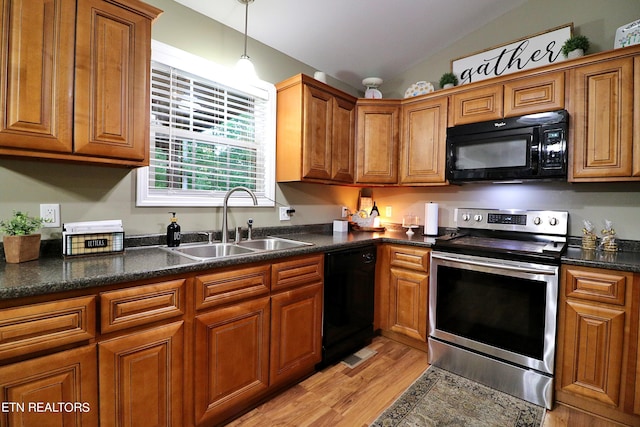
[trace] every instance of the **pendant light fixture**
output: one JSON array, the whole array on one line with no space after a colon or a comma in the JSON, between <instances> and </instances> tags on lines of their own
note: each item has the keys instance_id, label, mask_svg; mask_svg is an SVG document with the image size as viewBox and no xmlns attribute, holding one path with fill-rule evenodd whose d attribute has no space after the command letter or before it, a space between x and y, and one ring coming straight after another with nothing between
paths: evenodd
<instances>
[{"instance_id":1,"label":"pendant light fixture","mask_svg":"<svg viewBox=\"0 0 640 427\"><path fill-rule=\"evenodd\" d=\"M245 17L244 40L244 49L243 54L240 58L236 65L236 69L241 76L246 79L257 79L257 75L253 64L250 60L247 54L247 44L248 12L249 4L254 2L254 0L238 0L238 2L245 5Z\"/></svg>"}]
</instances>

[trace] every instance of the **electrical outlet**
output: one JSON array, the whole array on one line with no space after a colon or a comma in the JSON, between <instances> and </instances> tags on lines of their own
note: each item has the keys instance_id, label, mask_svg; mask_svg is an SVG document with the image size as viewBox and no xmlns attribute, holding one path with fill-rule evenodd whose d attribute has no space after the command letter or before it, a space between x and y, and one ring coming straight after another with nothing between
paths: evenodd
<instances>
[{"instance_id":1,"label":"electrical outlet","mask_svg":"<svg viewBox=\"0 0 640 427\"><path fill-rule=\"evenodd\" d=\"M342 218L346 218L348 216L348 212L349 210L347 206L342 206L341 209L341 216Z\"/></svg>"},{"instance_id":2,"label":"electrical outlet","mask_svg":"<svg viewBox=\"0 0 640 427\"><path fill-rule=\"evenodd\" d=\"M288 207L279 207L279 217L280 221L287 221L291 219L290 215L288 212L291 208L287 206Z\"/></svg>"},{"instance_id":3,"label":"electrical outlet","mask_svg":"<svg viewBox=\"0 0 640 427\"><path fill-rule=\"evenodd\" d=\"M44 223L43 227L52 228L61 226L60 211L60 204L40 204L40 216L48 222Z\"/></svg>"}]
</instances>

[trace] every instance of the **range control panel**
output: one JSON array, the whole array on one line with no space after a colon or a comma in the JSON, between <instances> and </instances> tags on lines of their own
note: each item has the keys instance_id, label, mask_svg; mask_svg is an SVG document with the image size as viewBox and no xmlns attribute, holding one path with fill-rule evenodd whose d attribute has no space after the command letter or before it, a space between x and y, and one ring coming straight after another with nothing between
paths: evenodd
<instances>
[{"instance_id":1,"label":"range control panel","mask_svg":"<svg viewBox=\"0 0 640 427\"><path fill-rule=\"evenodd\" d=\"M461 208L457 208L454 215L458 227L491 230L523 232L542 234L549 234L566 236L568 233L568 212L564 211L536 210L515 210L493 209Z\"/></svg>"}]
</instances>

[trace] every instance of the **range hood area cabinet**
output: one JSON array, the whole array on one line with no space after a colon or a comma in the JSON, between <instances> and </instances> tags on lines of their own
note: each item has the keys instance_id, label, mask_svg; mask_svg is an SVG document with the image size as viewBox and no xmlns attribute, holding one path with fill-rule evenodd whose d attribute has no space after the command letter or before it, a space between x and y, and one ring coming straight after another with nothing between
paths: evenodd
<instances>
[{"instance_id":1,"label":"range hood area cabinet","mask_svg":"<svg viewBox=\"0 0 640 427\"><path fill-rule=\"evenodd\" d=\"M276 157L277 161L276 178L277 182L303 181L310 182L353 184L354 180L355 157L355 114L356 98L333 88L306 75L299 74L277 84L277 123L276 136L277 140Z\"/></svg>"},{"instance_id":2,"label":"range hood area cabinet","mask_svg":"<svg viewBox=\"0 0 640 427\"><path fill-rule=\"evenodd\" d=\"M454 126L485 121L498 120L503 118L542 112L565 109L565 76L563 71L555 71L518 78L501 83L478 87L467 90L460 88L455 92L451 94L451 109L450 126Z\"/></svg>"},{"instance_id":3,"label":"range hood area cabinet","mask_svg":"<svg viewBox=\"0 0 640 427\"><path fill-rule=\"evenodd\" d=\"M0 93L0 155L131 166L148 165L150 90L149 86L151 23L162 11L137 0L35 0L30 2L4 1L0 10L2 30Z\"/></svg>"}]
</instances>

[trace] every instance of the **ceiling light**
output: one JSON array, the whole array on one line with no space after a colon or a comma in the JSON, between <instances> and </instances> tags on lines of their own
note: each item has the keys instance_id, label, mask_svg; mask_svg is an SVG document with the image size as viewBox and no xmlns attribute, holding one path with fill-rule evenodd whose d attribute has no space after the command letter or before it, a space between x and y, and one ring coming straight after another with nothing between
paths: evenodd
<instances>
[{"instance_id":1,"label":"ceiling light","mask_svg":"<svg viewBox=\"0 0 640 427\"><path fill-rule=\"evenodd\" d=\"M238 2L245 5L245 17L244 40L244 50L243 54L240 58L236 65L236 69L239 75L246 79L257 79L257 75L253 64L250 60L247 54L247 44L248 10L249 4L255 0L238 0Z\"/></svg>"}]
</instances>

